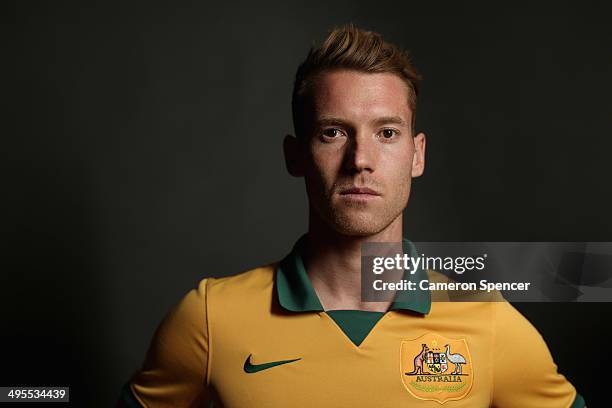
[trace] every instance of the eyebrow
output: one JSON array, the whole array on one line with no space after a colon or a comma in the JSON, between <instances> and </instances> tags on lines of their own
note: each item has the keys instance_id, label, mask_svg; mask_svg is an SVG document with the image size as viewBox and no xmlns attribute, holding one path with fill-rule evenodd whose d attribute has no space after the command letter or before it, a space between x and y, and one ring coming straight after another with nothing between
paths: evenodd
<instances>
[{"instance_id":1,"label":"eyebrow","mask_svg":"<svg viewBox=\"0 0 612 408\"><path fill-rule=\"evenodd\" d=\"M395 124L405 126L408 124L400 117L398 116L384 116L386 117L381 117L376 119L372 121L372 125L373 124L377 126L380 126L384 124Z\"/></svg>"},{"instance_id":2,"label":"eyebrow","mask_svg":"<svg viewBox=\"0 0 612 408\"><path fill-rule=\"evenodd\" d=\"M385 117L380 117L373 120L370 123L375 126L380 126L386 124L395 124L403 126L406 126L407 124L405 120L398 116L383 116ZM332 117L324 117L315 121L316 125L321 126L328 126L332 125L343 126L351 126L350 122L340 118Z\"/></svg>"}]
</instances>

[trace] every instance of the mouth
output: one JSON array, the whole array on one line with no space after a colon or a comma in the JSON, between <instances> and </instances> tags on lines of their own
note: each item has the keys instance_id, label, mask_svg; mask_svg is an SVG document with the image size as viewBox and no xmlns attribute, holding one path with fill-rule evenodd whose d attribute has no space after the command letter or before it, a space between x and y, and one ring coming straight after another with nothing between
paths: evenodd
<instances>
[{"instance_id":1,"label":"mouth","mask_svg":"<svg viewBox=\"0 0 612 408\"><path fill-rule=\"evenodd\" d=\"M340 196L348 199L359 200L364 200L373 199L382 195L380 193L372 189L365 187L353 187L345 189L340 191Z\"/></svg>"}]
</instances>

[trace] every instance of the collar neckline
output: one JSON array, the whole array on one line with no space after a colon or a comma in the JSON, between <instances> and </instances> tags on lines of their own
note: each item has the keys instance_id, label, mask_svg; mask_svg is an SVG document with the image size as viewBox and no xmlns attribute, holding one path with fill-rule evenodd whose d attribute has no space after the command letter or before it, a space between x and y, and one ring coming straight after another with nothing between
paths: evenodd
<instances>
[{"instance_id":1,"label":"collar neckline","mask_svg":"<svg viewBox=\"0 0 612 408\"><path fill-rule=\"evenodd\" d=\"M324 310L307 274L303 259L303 255L308 234L304 234L296 242L292 250L278 265L276 271L276 290L279 302L284 309L294 312L305 312L312 311L323 312ZM412 291L398 291L394 300L388 310L406 310L428 315L431 308L431 295L429 291L419 289ZM404 279L419 282L427 277L427 272L420 268L412 275L405 271ZM416 248L412 242L405 238L402 240L404 252L409 253L413 257L417 256Z\"/></svg>"}]
</instances>

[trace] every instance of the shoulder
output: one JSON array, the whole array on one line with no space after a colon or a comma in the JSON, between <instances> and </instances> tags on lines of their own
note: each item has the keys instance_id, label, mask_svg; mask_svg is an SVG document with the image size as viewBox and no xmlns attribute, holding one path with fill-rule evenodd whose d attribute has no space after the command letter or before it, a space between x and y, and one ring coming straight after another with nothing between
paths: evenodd
<instances>
[{"instance_id":1,"label":"shoulder","mask_svg":"<svg viewBox=\"0 0 612 408\"><path fill-rule=\"evenodd\" d=\"M572 401L580 407L581 398L566 377L559 372L549 349L544 339L537 329L517 310L508 302L498 302L493 304L495 313L493 358L494 374L493 378L494 386L494 401L496 406L504 406L508 405L549 407L558 406L573 406Z\"/></svg>"},{"instance_id":2,"label":"shoulder","mask_svg":"<svg viewBox=\"0 0 612 408\"><path fill-rule=\"evenodd\" d=\"M270 287L273 283L274 279L274 273L279 262L275 262L248 270L232 276L213 278L205 278L200 284L200 287L205 280L206 290L209 295L238 296L244 295L253 292L257 292Z\"/></svg>"},{"instance_id":3,"label":"shoulder","mask_svg":"<svg viewBox=\"0 0 612 408\"><path fill-rule=\"evenodd\" d=\"M556 371L552 356L543 337L532 323L508 302L493 303L493 337L495 353L494 357L497 374L507 381L518 376L524 378L529 374L533 374L541 369L552 372ZM537 375L544 375L544 372L538 372Z\"/></svg>"},{"instance_id":4,"label":"shoulder","mask_svg":"<svg viewBox=\"0 0 612 408\"><path fill-rule=\"evenodd\" d=\"M510 335L511 332L514 336L532 336L541 337L535 326L510 303L508 302L494 302L495 320L498 326L496 329L498 333Z\"/></svg>"},{"instance_id":5,"label":"shoulder","mask_svg":"<svg viewBox=\"0 0 612 408\"><path fill-rule=\"evenodd\" d=\"M167 341L182 343L189 337L201 337L208 324L208 316L211 310L211 303L215 306L221 304L225 308L232 304L244 306L245 302L263 292L272 285L276 262L245 271L236 275L221 278L207 277L200 280L196 287L187 292L169 312L163 320L157 332L157 336L161 336ZM185 336L186 332L191 333L193 336Z\"/></svg>"},{"instance_id":6,"label":"shoulder","mask_svg":"<svg viewBox=\"0 0 612 408\"><path fill-rule=\"evenodd\" d=\"M207 278L206 281L207 314L212 315L216 311L223 312L226 316L234 311L242 313L246 310L259 308L264 306L268 308L273 294L274 282L274 276L278 262L274 262L245 271L236 275L219 278Z\"/></svg>"},{"instance_id":7,"label":"shoulder","mask_svg":"<svg viewBox=\"0 0 612 408\"><path fill-rule=\"evenodd\" d=\"M507 302L493 302L494 315L495 339L498 347L505 348L522 349L524 353L534 354L534 356L543 355L548 355L548 350L543 338L534 325L511 304Z\"/></svg>"}]
</instances>

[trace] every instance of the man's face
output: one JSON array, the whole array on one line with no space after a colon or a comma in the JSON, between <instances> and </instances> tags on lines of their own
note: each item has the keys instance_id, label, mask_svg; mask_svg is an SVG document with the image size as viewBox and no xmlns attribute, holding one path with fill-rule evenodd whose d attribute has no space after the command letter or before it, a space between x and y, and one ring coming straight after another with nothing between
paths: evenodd
<instances>
[{"instance_id":1,"label":"man's face","mask_svg":"<svg viewBox=\"0 0 612 408\"><path fill-rule=\"evenodd\" d=\"M311 208L328 225L343 235L364 236L380 233L394 221L401 222L401 215L408 202L412 178L421 175L423 171L425 142L423 133L413 137L410 126L412 115L408 102L408 87L398 76L388 73L367 73L345 70L326 72L317 78L311 89L311 104L306 113L307 128L303 154L303 172Z\"/></svg>"}]
</instances>

